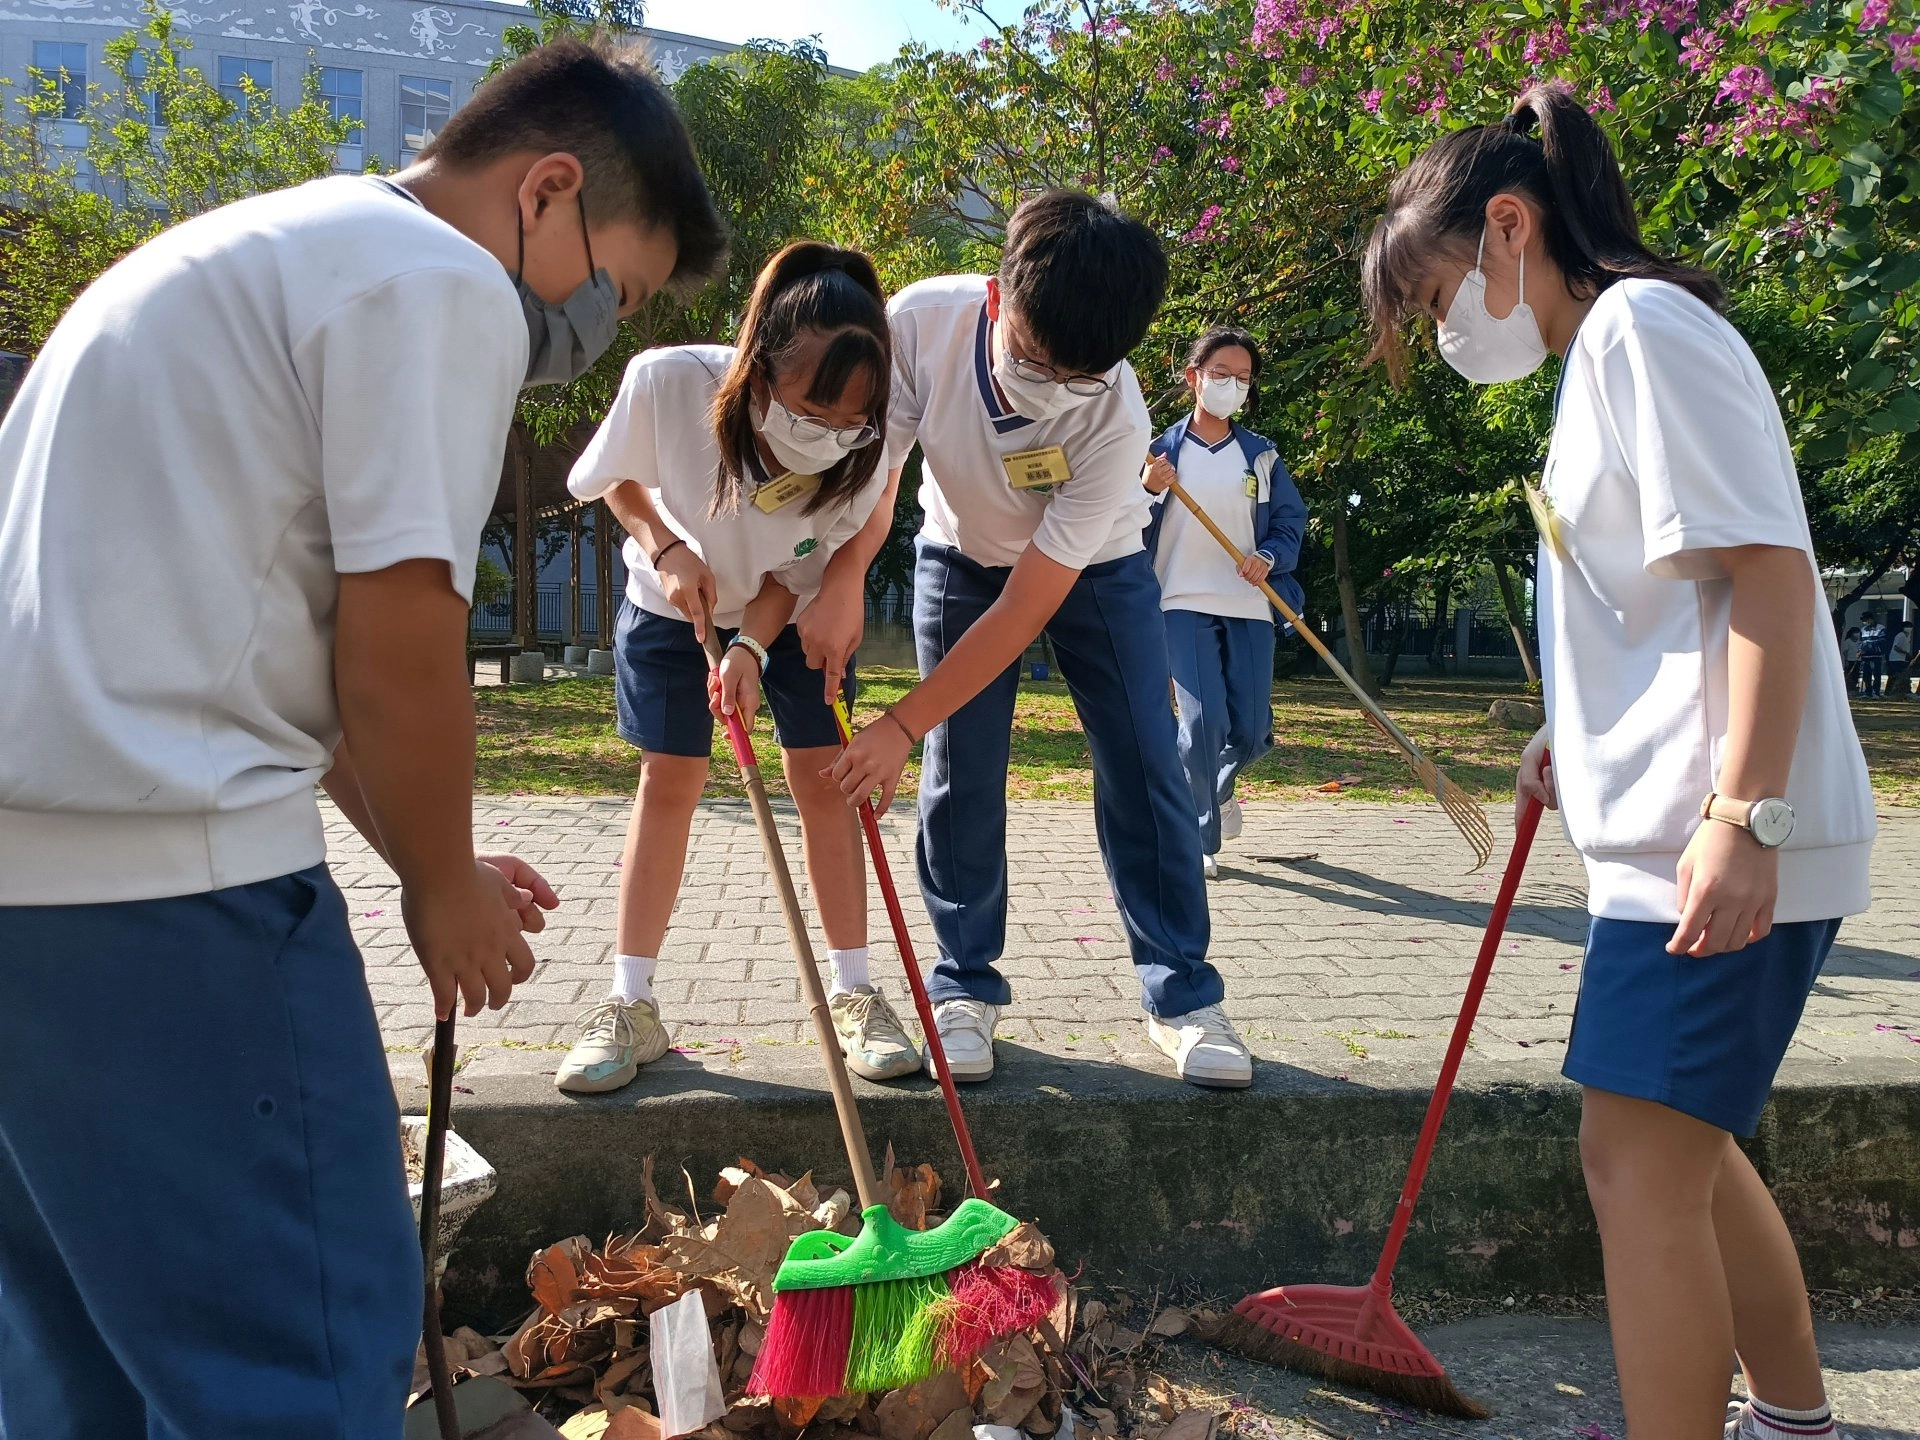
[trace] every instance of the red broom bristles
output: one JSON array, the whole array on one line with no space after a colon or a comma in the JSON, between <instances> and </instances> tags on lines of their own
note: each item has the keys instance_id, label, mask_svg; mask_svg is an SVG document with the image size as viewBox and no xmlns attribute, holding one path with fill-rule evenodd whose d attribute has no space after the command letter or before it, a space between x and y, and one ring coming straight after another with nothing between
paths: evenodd
<instances>
[{"instance_id":1,"label":"red broom bristles","mask_svg":"<svg viewBox=\"0 0 1920 1440\"><path fill-rule=\"evenodd\" d=\"M854 1287L788 1290L777 1295L749 1383L749 1393L787 1398L815 1398L839 1395L844 1387L853 1331Z\"/></svg>"},{"instance_id":2,"label":"red broom bristles","mask_svg":"<svg viewBox=\"0 0 1920 1440\"><path fill-rule=\"evenodd\" d=\"M986 1348L992 1341L1027 1329L1045 1319L1059 1300L1054 1277L1004 1265L989 1266L975 1262L947 1272L951 1297L938 1351L940 1364L956 1369Z\"/></svg>"}]
</instances>

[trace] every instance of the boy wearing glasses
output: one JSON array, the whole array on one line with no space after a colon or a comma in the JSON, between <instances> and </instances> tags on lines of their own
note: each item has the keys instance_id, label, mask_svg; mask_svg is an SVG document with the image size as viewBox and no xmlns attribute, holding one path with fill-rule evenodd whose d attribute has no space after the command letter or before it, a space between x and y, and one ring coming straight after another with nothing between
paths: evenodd
<instances>
[{"instance_id":1,"label":"boy wearing glasses","mask_svg":"<svg viewBox=\"0 0 1920 1440\"><path fill-rule=\"evenodd\" d=\"M833 769L850 801L879 788L888 803L913 743L925 740L920 792L919 875L941 954L928 988L955 1080L983 1081L993 1073L993 1027L1012 993L995 966L1004 949L1007 900L1006 779L1020 655L1042 630L1048 634L1091 746L1098 839L1139 972L1149 1035L1190 1083L1231 1088L1252 1083L1249 1052L1220 1009L1224 982L1207 960L1209 925L1199 843L1179 760L1158 584L1141 540L1148 502L1139 480L1152 429L1127 353L1141 341L1165 292L1166 259L1153 232L1088 194L1058 189L1028 200L1013 214L998 276L947 276L911 286L893 300L894 388L889 419L889 453L903 458L917 439L925 453L913 616L922 682L858 736Z\"/></svg>"}]
</instances>

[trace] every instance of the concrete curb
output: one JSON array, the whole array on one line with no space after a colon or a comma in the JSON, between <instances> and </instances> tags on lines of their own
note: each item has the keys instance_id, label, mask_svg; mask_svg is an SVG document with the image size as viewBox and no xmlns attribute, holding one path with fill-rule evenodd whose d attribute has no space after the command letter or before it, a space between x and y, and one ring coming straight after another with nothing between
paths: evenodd
<instances>
[{"instance_id":1,"label":"concrete curb","mask_svg":"<svg viewBox=\"0 0 1920 1440\"><path fill-rule=\"evenodd\" d=\"M1362 1085L1263 1063L1252 1091L1212 1095L1127 1066L1070 1062L1003 1043L998 1077L964 1096L985 1167L1004 1180L999 1203L1044 1225L1069 1271L1082 1264L1105 1280L1191 1284L1227 1297L1286 1280L1362 1281L1370 1270L1390 1217L1432 1074L1375 1063ZM643 1214L641 1165L652 1154L662 1197L685 1206L689 1175L703 1210L717 1170L743 1154L766 1166L846 1183L831 1107L803 1053L749 1055L724 1069L672 1054L613 1097L561 1097L544 1076L475 1077L471 1093L455 1095L455 1127L499 1170L499 1193L471 1220L447 1273L451 1318L503 1323L526 1309L525 1265L534 1248L575 1233L598 1238L637 1225ZM1401 1288L1483 1296L1590 1293L1602 1288L1598 1246L1578 1167L1578 1093L1543 1064L1507 1080L1468 1076L1456 1095L1398 1276ZM1920 1087L1908 1065L1867 1060L1846 1067L1790 1063L1750 1153L1781 1201L1815 1288L1920 1285ZM890 1142L902 1161L929 1160L952 1185L960 1172L936 1089L919 1080L897 1088L857 1084L876 1160ZM403 1106L424 1098L403 1084Z\"/></svg>"}]
</instances>

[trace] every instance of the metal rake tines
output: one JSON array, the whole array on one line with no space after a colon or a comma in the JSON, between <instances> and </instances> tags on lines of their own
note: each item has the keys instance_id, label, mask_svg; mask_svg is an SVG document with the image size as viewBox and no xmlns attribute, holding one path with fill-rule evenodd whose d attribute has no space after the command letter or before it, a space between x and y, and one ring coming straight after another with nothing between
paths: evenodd
<instances>
[{"instance_id":1,"label":"metal rake tines","mask_svg":"<svg viewBox=\"0 0 1920 1440\"><path fill-rule=\"evenodd\" d=\"M1490 824L1482 808L1446 776L1435 763L1390 728L1370 710L1362 710L1371 724L1400 749L1418 781L1432 793L1446 815L1470 846L1476 857L1474 872L1484 867L1493 854L1494 840Z\"/></svg>"}]
</instances>

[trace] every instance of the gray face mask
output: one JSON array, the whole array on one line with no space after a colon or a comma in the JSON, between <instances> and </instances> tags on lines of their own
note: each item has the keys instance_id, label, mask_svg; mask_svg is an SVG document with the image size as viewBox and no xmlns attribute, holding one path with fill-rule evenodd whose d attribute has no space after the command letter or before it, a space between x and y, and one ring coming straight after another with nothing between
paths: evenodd
<instances>
[{"instance_id":1,"label":"gray face mask","mask_svg":"<svg viewBox=\"0 0 1920 1440\"><path fill-rule=\"evenodd\" d=\"M520 272L524 266L524 221L520 220L520 264L513 279L528 326L530 344L525 386L566 383L585 373L612 344L618 328L619 292L606 270L595 268L582 205L580 212L590 274L565 301L557 304L545 300L529 287Z\"/></svg>"}]
</instances>

